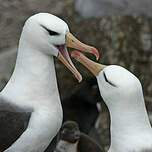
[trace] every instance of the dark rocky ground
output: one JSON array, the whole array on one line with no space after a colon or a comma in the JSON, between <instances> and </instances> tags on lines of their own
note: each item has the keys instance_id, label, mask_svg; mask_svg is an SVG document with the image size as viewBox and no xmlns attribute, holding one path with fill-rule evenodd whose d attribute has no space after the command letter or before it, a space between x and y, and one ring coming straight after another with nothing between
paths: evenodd
<instances>
[{"instance_id":1,"label":"dark rocky ground","mask_svg":"<svg viewBox=\"0 0 152 152\"><path fill-rule=\"evenodd\" d=\"M152 74L152 18L142 15L137 15L133 14L128 16L117 16L97 18L91 18L85 19L78 14L78 13L74 11L74 0L45 0L45 2L41 0L25 0L27 1L19 0L0 0L0 55L6 51L6 49L11 49L18 44L18 42L24 21L30 16L36 13L41 12L48 12L57 15L63 19L67 22L71 30L71 32L84 42L95 46L100 51L101 55L99 63L110 64L115 64L123 66L134 73L141 81L148 111L151 119L152 107L152 80L151 82ZM71 90L78 82L72 75L60 62L56 60L56 65L58 81L59 89L61 95L61 99L67 95ZM109 142L109 138L108 121L109 123L107 108L104 106L103 110L101 114L103 116L100 124L101 128L99 131L104 140L104 144L106 149L107 149ZM0 73L0 88L2 89L8 80L12 71L13 71L13 67L15 57L10 60L11 64L10 66L8 65L8 69L3 69L7 74ZM74 61L77 67L84 77L89 77L93 75L78 63ZM1 111L0 115L0 119L4 119L9 115ZM5 64L10 64L9 61L0 64L0 70L7 65ZM92 56L88 56L94 60L96 59ZM3 125L1 120L0 126ZM14 120L17 124L18 120ZM11 70L9 67L11 66Z\"/></svg>"}]
</instances>

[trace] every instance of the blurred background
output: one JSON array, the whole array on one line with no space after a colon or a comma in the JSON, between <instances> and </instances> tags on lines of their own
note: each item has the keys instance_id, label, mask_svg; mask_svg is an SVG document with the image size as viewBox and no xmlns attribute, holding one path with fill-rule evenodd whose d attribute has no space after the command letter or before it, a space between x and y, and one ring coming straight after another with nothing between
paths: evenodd
<instances>
[{"instance_id":1,"label":"blurred background","mask_svg":"<svg viewBox=\"0 0 152 152\"><path fill-rule=\"evenodd\" d=\"M135 74L140 80L142 84L145 100L149 115L150 120L152 121L152 49L152 0L135 0L131 1L127 0L44 0L0 0L0 91L5 86L12 73L16 59L17 47L20 36L25 20L30 16L39 12L47 12L58 16L67 22L72 33L80 40L86 43L94 46L99 50L101 55L99 62L107 65L114 64L123 66ZM56 66L58 85L61 99L65 98L66 96L78 83L72 74L59 61L55 60ZM105 149L107 149L109 144L109 115L106 106L102 103L100 124L99 133L103 137ZM78 63L73 61L85 80L87 78L93 76L90 72ZM3 122L9 115L5 112L0 112L0 129L2 128ZM11 121L16 123L17 126L18 119L22 119L21 117ZM94 60L96 59L91 55L88 57Z\"/></svg>"}]
</instances>

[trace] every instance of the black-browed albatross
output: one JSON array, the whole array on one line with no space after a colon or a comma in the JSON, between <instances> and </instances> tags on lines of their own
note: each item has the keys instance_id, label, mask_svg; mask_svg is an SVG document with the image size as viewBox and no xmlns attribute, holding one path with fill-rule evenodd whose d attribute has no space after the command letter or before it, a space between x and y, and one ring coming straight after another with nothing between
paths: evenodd
<instances>
[{"instance_id":1,"label":"black-browed albatross","mask_svg":"<svg viewBox=\"0 0 152 152\"><path fill-rule=\"evenodd\" d=\"M82 80L81 76L74 66L68 54L67 50L67 46L91 53L92 53L98 58L99 56L98 51L94 48L90 46L86 45L82 43L73 36L69 31L68 25L64 21L57 17L53 15L46 13L39 13L31 17L25 22L19 43L18 53L15 68L13 73L9 81L5 87L0 94L0 109L5 110L16 111L20 112L21 111L32 112L27 129L23 133L5 152L43 152L47 147L60 128L62 123L62 109L56 81L56 76L55 72L53 56L57 57L60 60L67 66L80 82Z\"/></svg>"},{"instance_id":2,"label":"black-browed albatross","mask_svg":"<svg viewBox=\"0 0 152 152\"><path fill-rule=\"evenodd\" d=\"M113 65L107 66L100 64L94 62L90 60L81 53L77 51L72 52L73 57L80 62L90 70L96 77L99 85L100 93L110 112L111 122L111 143L110 148L108 152L152 152L152 129L148 117L144 101L143 93L141 84L137 77L130 72L124 68L119 66Z\"/></svg>"}]
</instances>

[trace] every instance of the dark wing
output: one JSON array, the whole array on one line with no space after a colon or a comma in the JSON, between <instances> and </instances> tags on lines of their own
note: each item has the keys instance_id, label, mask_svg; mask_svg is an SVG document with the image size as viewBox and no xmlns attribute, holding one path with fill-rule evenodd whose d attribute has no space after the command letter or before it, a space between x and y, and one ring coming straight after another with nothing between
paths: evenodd
<instances>
[{"instance_id":1,"label":"dark wing","mask_svg":"<svg viewBox=\"0 0 152 152\"><path fill-rule=\"evenodd\" d=\"M23 113L19 112L21 113L10 112L0 111L0 152L4 151L6 149L12 145L20 136L22 134L26 128L28 124L30 116L30 113Z\"/></svg>"},{"instance_id":2,"label":"dark wing","mask_svg":"<svg viewBox=\"0 0 152 152\"><path fill-rule=\"evenodd\" d=\"M87 135L83 133L81 133L80 140L78 146L78 151L81 152L104 152L103 148L100 146L92 139Z\"/></svg>"},{"instance_id":3,"label":"dark wing","mask_svg":"<svg viewBox=\"0 0 152 152\"><path fill-rule=\"evenodd\" d=\"M1 95L0 93L0 111L4 111L15 112L22 112L20 113L27 112L33 112L33 109L29 107L25 107L25 106L22 108L15 104L11 102L2 96Z\"/></svg>"},{"instance_id":4,"label":"dark wing","mask_svg":"<svg viewBox=\"0 0 152 152\"><path fill-rule=\"evenodd\" d=\"M29 112L24 112L25 110L9 102L5 99L0 96L0 152L4 151L6 149L12 145L16 140L18 138L19 138L22 133L23 133L27 126L31 113Z\"/></svg>"}]
</instances>

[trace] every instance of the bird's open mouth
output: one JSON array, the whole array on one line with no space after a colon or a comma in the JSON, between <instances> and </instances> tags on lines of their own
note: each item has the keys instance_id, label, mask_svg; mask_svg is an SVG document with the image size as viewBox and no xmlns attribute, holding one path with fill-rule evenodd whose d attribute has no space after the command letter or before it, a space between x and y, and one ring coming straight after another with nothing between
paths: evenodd
<instances>
[{"instance_id":1,"label":"bird's open mouth","mask_svg":"<svg viewBox=\"0 0 152 152\"><path fill-rule=\"evenodd\" d=\"M66 46L64 44L62 45L55 45L55 46L60 52L66 61L70 64L71 64L69 60L70 59L71 60L68 53Z\"/></svg>"},{"instance_id":2,"label":"bird's open mouth","mask_svg":"<svg viewBox=\"0 0 152 152\"><path fill-rule=\"evenodd\" d=\"M65 36L65 44L59 45L55 45L55 46L59 51L58 55L58 59L64 64L66 65L69 70L73 73L80 83L82 79L82 77L80 73L79 73L73 64L68 53L67 48L68 47L69 47L79 50L90 53L94 54L96 57L96 59L99 59L99 53L97 49L91 46L85 44L81 42L77 39L69 32L67 32Z\"/></svg>"},{"instance_id":3,"label":"bird's open mouth","mask_svg":"<svg viewBox=\"0 0 152 152\"><path fill-rule=\"evenodd\" d=\"M66 45L55 45L55 46L59 51L58 58L61 62L65 64L65 65L75 76L78 80L80 83L82 80L82 76L81 75L77 70L72 62L68 52L67 49Z\"/></svg>"}]
</instances>

